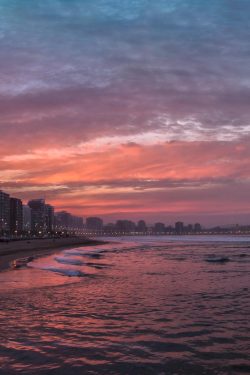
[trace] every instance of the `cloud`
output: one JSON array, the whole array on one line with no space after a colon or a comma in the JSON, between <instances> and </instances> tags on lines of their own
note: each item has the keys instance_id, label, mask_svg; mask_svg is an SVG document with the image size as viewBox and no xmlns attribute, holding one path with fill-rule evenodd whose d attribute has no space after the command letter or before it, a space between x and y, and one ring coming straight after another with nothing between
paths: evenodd
<instances>
[{"instance_id":1,"label":"cloud","mask_svg":"<svg viewBox=\"0 0 250 375\"><path fill-rule=\"evenodd\" d=\"M84 195L88 190L105 192L112 189L113 196L121 189L125 190L130 189L131 192L151 190L155 190L157 196L157 190L196 188L218 185L225 185L249 179L249 168L250 152L247 139L245 142L173 142L149 145L125 144L118 146L111 145L104 150L96 150L82 153L76 152L70 148L67 154L67 149L52 152L34 153L31 158L23 156L5 157L5 161L1 162L1 180L6 182L6 186L12 186L13 177L17 180L14 186L22 190L33 185L33 190L38 191L44 188L53 193L57 186L62 186L70 191L79 191ZM115 172L115 179L111 171Z\"/></svg>"},{"instance_id":2,"label":"cloud","mask_svg":"<svg viewBox=\"0 0 250 375\"><path fill-rule=\"evenodd\" d=\"M145 210L160 208L164 194L173 191L173 206L179 204L187 191L196 192L197 202L193 196L183 206L187 210L198 210L198 205L204 206L198 198L202 191L212 192L223 187L227 192L239 183L246 187L249 179L250 89L249 42L250 32L249 19L250 3L246 0L231 2L212 0L208 2L181 0L164 1L128 0L54 0L32 1L2 0L0 7L0 180L5 188L18 193L18 187L25 200L28 194L38 195L45 191L55 204L63 206L64 193L68 196L67 206L77 207L89 209L106 206L98 198L109 199L109 210L129 207L139 210L144 201ZM89 197L89 201L80 201L83 194ZM114 204L109 196L112 188ZM97 200L91 198L91 191Z\"/></svg>"}]
</instances>

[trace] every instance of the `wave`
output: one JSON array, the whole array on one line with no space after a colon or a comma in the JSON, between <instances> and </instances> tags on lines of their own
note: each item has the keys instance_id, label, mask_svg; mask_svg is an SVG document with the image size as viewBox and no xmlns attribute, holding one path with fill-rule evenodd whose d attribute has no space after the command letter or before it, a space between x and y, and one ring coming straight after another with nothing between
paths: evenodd
<instances>
[{"instance_id":1,"label":"wave","mask_svg":"<svg viewBox=\"0 0 250 375\"><path fill-rule=\"evenodd\" d=\"M72 251L68 251L64 253L66 254L64 255L69 256L78 256L94 258L101 258L103 257L102 252L88 252L74 251L70 252Z\"/></svg>"},{"instance_id":2,"label":"wave","mask_svg":"<svg viewBox=\"0 0 250 375\"><path fill-rule=\"evenodd\" d=\"M54 272L60 274L64 276L73 277L83 277L87 275L87 274L79 270L66 269L53 267L49 266L47 267L43 267L42 269L46 271L49 271Z\"/></svg>"},{"instance_id":3,"label":"wave","mask_svg":"<svg viewBox=\"0 0 250 375\"><path fill-rule=\"evenodd\" d=\"M109 268L110 266L110 265L98 263L86 262L85 265L89 267L92 267L98 269L102 269Z\"/></svg>"},{"instance_id":4,"label":"wave","mask_svg":"<svg viewBox=\"0 0 250 375\"><path fill-rule=\"evenodd\" d=\"M230 261L230 258L223 256L219 257L212 257L206 258L207 263L208 262L217 263L225 263Z\"/></svg>"},{"instance_id":5,"label":"wave","mask_svg":"<svg viewBox=\"0 0 250 375\"><path fill-rule=\"evenodd\" d=\"M62 257L55 257L54 259L59 263L73 265L77 265L81 266L85 264L85 263L80 260L68 258Z\"/></svg>"},{"instance_id":6,"label":"wave","mask_svg":"<svg viewBox=\"0 0 250 375\"><path fill-rule=\"evenodd\" d=\"M95 263L91 262L83 262L80 260L67 258L59 257L55 257L54 259L59 263L64 264L80 266L95 267L93 268L101 269L110 267L110 265L106 264Z\"/></svg>"}]
</instances>

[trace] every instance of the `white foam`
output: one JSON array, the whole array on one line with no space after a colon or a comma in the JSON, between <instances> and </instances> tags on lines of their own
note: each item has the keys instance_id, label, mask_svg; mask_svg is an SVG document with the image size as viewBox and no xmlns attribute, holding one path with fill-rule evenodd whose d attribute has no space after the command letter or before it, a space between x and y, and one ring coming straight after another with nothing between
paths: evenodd
<instances>
[{"instance_id":1,"label":"white foam","mask_svg":"<svg viewBox=\"0 0 250 375\"><path fill-rule=\"evenodd\" d=\"M63 264L78 265L84 265L84 261L83 263L81 260L69 258L61 257L55 257L54 259L58 262Z\"/></svg>"},{"instance_id":2,"label":"white foam","mask_svg":"<svg viewBox=\"0 0 250 375\"><path fill-rule=\"evenodd\" d=\"M79 270L66 269L53 267L49 266L47 267L43 267L42 269L46 271L50 271L52 272L59 273L59 274L71 277L81 277L86 276L86 274Z\"/></svg>"}]
</instances>

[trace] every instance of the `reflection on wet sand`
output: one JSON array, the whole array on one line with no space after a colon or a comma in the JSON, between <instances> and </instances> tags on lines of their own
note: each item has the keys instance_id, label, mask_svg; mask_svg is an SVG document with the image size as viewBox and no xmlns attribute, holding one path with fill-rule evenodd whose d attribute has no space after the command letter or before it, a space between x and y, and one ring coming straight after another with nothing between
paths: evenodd
<instances>
[{"instance_id":1,"label":"reflection on wet sand","mask_svg":"<svg viewBox=\"0 0 250 375\"><path fill-rule=\"evenodd\" d=\"M32 261L23 269L0 273L0 294L1 300L0 323L1 340L0 347L0 374L68 374L146 374L243 374L249 370L249 317L250 311L249 286L250 255L248 242L216 241L172 241L167 238L130 238L124 242L95 247L71 249ZM209 258L218 259L228 256L229 262L206 262Z\"/></svg>"}]
</instances>

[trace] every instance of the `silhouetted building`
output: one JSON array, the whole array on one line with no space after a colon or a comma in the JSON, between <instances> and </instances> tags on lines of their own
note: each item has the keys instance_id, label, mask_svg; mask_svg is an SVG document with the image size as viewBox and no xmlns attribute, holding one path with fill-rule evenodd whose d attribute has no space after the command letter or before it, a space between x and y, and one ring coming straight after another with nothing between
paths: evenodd
<instances>
[{"instance_id":1,"label":"silhouetted building","mask_svg":"<svg viewBox=\"0 0 250 375\"><path fill-rule=\"evenodd\" d=\"M194 225L194 231L197 233L201 232L202 230L201 224L197 223Z\"/></svg>"},{"instance_id":2,"label":"silhouetted building","mask_svg":"<svg viewBox=\"0 0 250 375\"><path fill-rule=\"evenodd\" d=\"M83 228L83 218L81 217L75 216L66 211L55 212L55 229L58 231L74 232L78 232L82 230Z\"/></svg>"},{"instance_id":3,"label":"silhouetted building","mask_svg":"<svg viewBox=\"0 0 250 375\"><path fill-rule=\"evenodd\" d=\"M165 233L166 230L165 225L166 224L162 223L158 222L160 223L155 223L153 230L154 233Z\"/></svg>"},{"instance_id":4,"label":"silhouetted building","mask_svg":"<svg viewBox=\"0 0 250 375\"><path fill-rule=\"evenodd\" d=\"M166 227L166 233L169 234L173 234L175 232L174 228L170 225Z\"/></svg>"},{"instance_id":5,"label":"silhouetted building","mask_svg":"<svg viewBox=\"0 0 250 375\"><path fill-rule=\"evenodd\" d=\"M4 192L0 190L0 235L8 234L10 230L10 198L9 194L5 193Z\"/></svg>"},{"instance_id":6,"label":"silhouetted building","mask_svg":"<svg viewBox=\"0 0 250 375\"><path fill-rule=\"evenodd\" d=\"M47 231L47 222L46 217L47 211L45 201L44 199L35 199L28 202L28 205L31 209L31 230L36 234L45 234Z\"/></svg>"},{"instance_id":7,"label":"silhouetted building","mask_svg":"<svg viewBox=\"0 0 250 375\"><path fill-rule=\"evenodd\" d=\"M105 234L116 234L116 227L114 223L110 223L106 224L103 228L103 232L104 230Z\"/></svg>"},{"instance_id":8,"label":"silhouetted building","mask_svg":"<svg viewBox=\"0 0 250 375\"><path fill-rule=\"evenodd\" d=\"M27 205L23 205L23 231L26 232L30 232L31 230L31 208Z\"/></svg>"},{"instance_id":9,"label":"silhouetted building","mask_svg":"<svg viewBox=\"0 0 250 375\"><path fill-rule=\"evenodd\" d=\"M136 231L136 226L134 222L127 220L118 220L116 223L116 228L118 232L123 233L132 233Z\"/></svg>"},{"instance_id":10,"label":"silhouetted building","mask_svg":"<svg viewBox=\"0 0 250 375\"><path fill-rule=\"evenodd\" d=\"M86 220L86 228L91 231L102 231L103 227L103 220L97 217L88 217Z\"/></svg>"},{"instance_id":11,"label":"silhouetted building","mask_svg":"<svg viewBox=\"0 0 250 375\"><path fill-rule=\"evenodd\" d=\"M189 233L189 234L193 232L193 225L192 224L188 224L186 228L186 232Z\"/></svg>"},{"instance_id":12,"label":"silhouetted building","mask_svg":"<svg viewBox=\"0 0 250 375\"><path fill-rule=\"evenodd\" d=\"M78 231L82 230L84 226L83 223L83 219L82 217L74 216L72 214L71 219L71 226L72 230L76 230Z\"/></svg>"},{"instance_id":13,"label":"silhouetted building","mask_svg":"<svg viewBox=\"0 0 250 375\"><path fill-rule=\"evenodd\" d=\"M137 228L137 232L141 233L145 233L147 232L147 228L146 224L144 220L140 220L139 222L138 220Z\"/></svg>"},{"instance_id":14,"label":"silhouetted building","mask_svg":"<svg viewBox=\"0 0 250 375\"><path fill-rule=\"evenodd\" d=\"M23 227L23 208L22 201L19 199L10 197L10 233L14 235L20 235L22 231Z\"/></svg>"},{"instance_id":15,"label":"silhouetted building","mask_svg":"<svg viewBox=\"0 0 250 375\"><path fill-rule=\"evenodd\" d=\"M175 225L175 230L176 234L182 234L184 231L184 226L183 222L176 222Z\"/></svg>"},{"instance_id":16,"label":"silhouetted building","mask_svg":"<svg viewBox=\"0 0 250 375\"><path fill-rule=\"evenodd\" d=\"M66 211L55 212L56 222L56 229L59 231L65 230L69 230L71 225L71 214Z\"/></svg>"},{"instance_id":17,"label":"silhouetted building","mask_svg":"<svg viewBox=\"0 0 250 375\"><path fill-rule=\"evenodd\" d=\"M48 204L45 205L46 213L46 226L47 232L52 232L54 231L55 223L54 207Z\"/></svg>"}]
</instances>

